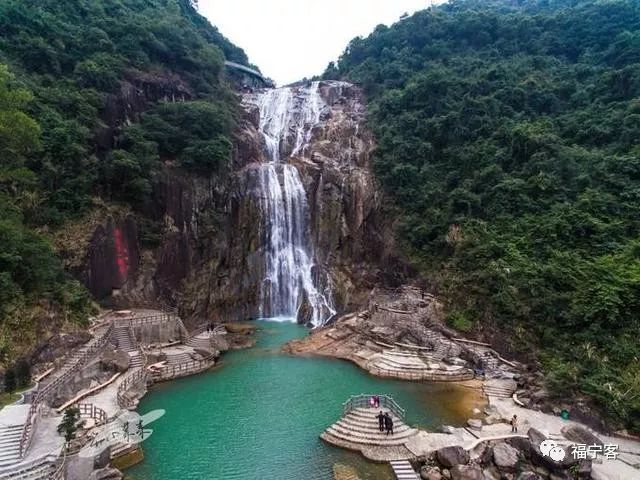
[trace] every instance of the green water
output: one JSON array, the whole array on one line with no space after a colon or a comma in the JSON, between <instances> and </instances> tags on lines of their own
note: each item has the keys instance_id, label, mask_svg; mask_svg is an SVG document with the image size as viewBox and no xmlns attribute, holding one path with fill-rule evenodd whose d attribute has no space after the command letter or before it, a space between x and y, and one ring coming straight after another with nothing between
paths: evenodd
<instances>
[{"instance_id":1,"label":"green water","mask_svg":"<svg viewBox=\"0 0 640 480\"><path fill-rule=\"evenodd\" d=\"M146 460L127 471L127 475L136 480L302 480L326 480L332 478L332 465L337 462L355 466L364 479L381 480L392 478L387 467L364 462L359 455L328 446L318 438L319 434L340 416L342 403L351 395L377 392L391 395L406 409L408 423L430 427L445 424L459 424L465 416L454 408L455 387L448 384L423 384L380 379L370 376L348 362L333 359L293 357L280 353L280 346L291 339L303 337L308 333L305 328L292 323L258 322L260 329L256 348L226 353L220 366L209 372L153 387L137 409L143 414L155 409L166 409L166 415L152 424L154 433L143 445Z\"/></svg>"}]
</instances>

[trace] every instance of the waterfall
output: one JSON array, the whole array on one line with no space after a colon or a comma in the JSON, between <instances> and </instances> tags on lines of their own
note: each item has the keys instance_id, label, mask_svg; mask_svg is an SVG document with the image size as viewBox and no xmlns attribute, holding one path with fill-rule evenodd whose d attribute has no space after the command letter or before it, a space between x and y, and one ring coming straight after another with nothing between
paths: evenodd
<instances>
[{"instance_id":1,"label":"waterfall","mask_svg":"<svg viewBox=\"0 0 640 480\"><path fill-rule=\"evenodd\" d=\"M264 138L269 161L260 166L258 182L261 193L261 207L264 217L266 241L265 262L265 277L262 283L260 314L264 317L276 317L297 318L300 308L306 303L311 309L309 320L313 326L320 326L335 314L328 283L323 292L313 277L318 276L314 268L314 257L310 239L307 196L297 168L287 162L292 156L304 154L312 136L313 128L320 123L322 112L326 107L320 95L318 81L305 88L287 87L265 91L258 98L260 117L259 128Z\"/></svg>"}]
</instances>

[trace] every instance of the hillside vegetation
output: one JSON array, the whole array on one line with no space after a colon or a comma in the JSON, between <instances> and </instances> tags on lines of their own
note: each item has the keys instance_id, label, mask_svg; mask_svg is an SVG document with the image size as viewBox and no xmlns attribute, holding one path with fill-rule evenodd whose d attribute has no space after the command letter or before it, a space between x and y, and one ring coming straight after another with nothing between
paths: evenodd
<instances>
[{"instance_id":1,"label":"hillside vegetation","mask_svg":"<svg viewBox=\"0 0 640 480\"><path fill-rule=\"evenodd\" d=\"M330 64L324 77L348 79L363 85L370 99L370 122L380 145L374 162L377 175L400 211L399 235L410 257L448 302L450 324L488 338L503 331L509 349L521 356L541 359L550 385L558 396L583 392L596 400L611 418L640 429L640 61L640 4L633 0L521 0L517 1L457 0L404 19L389 28L380 25L368 38L354 38L336 65Z\"/></svg>"},{"instance_id":2,"label":"hillside vegetation","mask_svg":"<svg viewBox=\"0 0 640 480\"><path fill-rule=\"evenodd\" d=\"M154 176L166 161L198 174L212 175L221 170L228 162L237 101L221 76L224 58L247 64L245 53L228 41L195 10L190 0L0 0L0 365L13 357L15 343L35 341L36 319L54 312L57 319L70 320L86 319L90 301L85 289L66 275L43 233L64 227L65 223L86 214L98 198L100 202L119 202L139 211L148 199ZM130 103L123 92L124 82L152 90L144 112L120 112L111 107ZM171 98L161 88L180 90L182 98Z\"/></svg>"}]
</instances>

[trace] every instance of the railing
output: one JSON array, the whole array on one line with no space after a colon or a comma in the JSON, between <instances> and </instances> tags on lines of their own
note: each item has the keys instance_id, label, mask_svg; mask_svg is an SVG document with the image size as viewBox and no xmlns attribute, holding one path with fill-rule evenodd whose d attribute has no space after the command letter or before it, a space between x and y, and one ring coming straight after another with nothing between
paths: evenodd
<instances>
[{"instance_id":1,"label":"railing","mask_svg":"<svg viewBox=\"0 0 640 480\"><path fill-rule=\"evenodd\" d=\"M32 422L34 423L38 408L41 402L45 401L63 383L72 375L77 372L84 363L100 349L106 345L111 335L114 326L111 323L108 328L103 332L101 336L94 338L83 353L68 369L64 370L61 375L42 387L38 387L38 390L34 396L28 414L26 421L21 434L19 452L22 459L27 450L30 443L31 437L30 433L33 428Z\"/></svg>"},{"instance_id":2,"label":"railing","mask_svg":"<svg viewBox=\"0 0 640 480\"><path fill-rule=\"evenodd\" d=\"M62 457L57 460L58 467L55 472L51 475L50 480L65 480L65 468L67 456L66 445L63 449Z\"/></svg>"},{"instance_id":3,"label":"railing","mask_svg":"<svg viewBox=\"0 0 640 480\"><path fill-rule=\"evenodd\" d=\"M474 379L475 375L473 371L465 368L462 372L453 372L443 369L433 369L429 371L405 371L391 370L377 366L368 365L367 370L372 374L381 377L415 381L462 381Z\"/></svg>"},{"instance_id":4,"label":"railing","mask_svg":"<svg viewBox=\"0 0 640 480\"><path fill-rule=\"evenodd\" d=\"M126 320L130 322L131 326L140 326L148 324L158 323L162 323L171 320L175 320L180 318L176 315L171 313L161 313L163 314L158 314L141 317L133 317Z\"/></svg>"},{"instance_id":5,"label":"railing","mask_svg":"<svg viewBox=\"0 0 640 480\"><path fill-rule=\"evenodd\" d=\"M111 323L104 333L95 339L87 347L80 357L75 361L73 365L63 372L61 375L45 385L40 389L36 398L39 401L47 399L48 396L56 390L56 388L73 374L77 372L81 366L99 350L107 344L113 330L113 326Z\"/></svg>"},{"instance_id":6,"label":"railing","mask_svg":"<svg viewBox=\"0 0 640 480\"><path fill-rule=\"evenodd\" d=\"M126 392L134 385L144 382L146 384L148 378L146 370L144 368L134 370L130 375L128 375L125 379L118 387L117 394L117 399L118 405L122 408L128 408L132 406L131 400L126 396Z\"/></svg>"},{"instance_id":7,"label":"railing","mask_svg":"<svg viewBox=\"0 0 640 480\"><path fill-rule=\"evenodd\" d=\"M153 378L159 381L172 379L180 377L190 373L194 373L202 371L214 365L216 356L213 354L201 360L194 360L174 365L169 365L156 370L152 372Z\"/></svg>"},{"instance_id":8,"label":"railing","mask_svg":"<svg viewBox=\"0 0 640 480\"><path fill-rule=\"evenodd\" d=\"M96 420L96 425L107 423L108 419L107 413L101 408L89 403L81 403L77 405L81 417L88 418L86 417Z\"/></svg>"},{"instance_id":9,"label":"railing","mask_svg":"<svg viewBox=\"0 0 640 480\"><path fill-rule=\"evenodd\" d=\"M350 397L347 401L343 403L343 415L346 415L357 408L364 408L370 406L370 400L375 394L361 394L359 395ZM380 402L380 407L385 408L391 411L403 421L405 416L405 411L391 396L385 395L378 395Z\"/></svg>"}]
</instances>

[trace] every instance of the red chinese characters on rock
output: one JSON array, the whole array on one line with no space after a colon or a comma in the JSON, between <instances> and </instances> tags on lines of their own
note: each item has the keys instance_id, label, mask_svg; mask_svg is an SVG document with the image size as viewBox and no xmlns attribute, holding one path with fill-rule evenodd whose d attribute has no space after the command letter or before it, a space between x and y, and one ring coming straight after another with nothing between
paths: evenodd
<instances>
[{"instance_id":1,"label":"red chinese characters on rock","mask_svg":"<svg viewBox=\"0 0 640 480\"><path fill-rule=\"evenodd\" d=\"M129 255L128 248L123 236L122 230L119 226L114 229L114 242L116 254L116 260L118 271L121 281L125 281L128 275L130 262L129 261Z\"/></svg>"}]
</instances>

